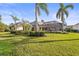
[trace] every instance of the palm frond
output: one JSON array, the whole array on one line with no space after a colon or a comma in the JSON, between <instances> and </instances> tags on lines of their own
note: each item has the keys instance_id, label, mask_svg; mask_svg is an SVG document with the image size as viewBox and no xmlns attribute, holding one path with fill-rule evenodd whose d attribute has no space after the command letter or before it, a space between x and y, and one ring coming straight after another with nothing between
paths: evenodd
<instances>
[{"instance_id":1,"label":"palm frond","mask_svg":"<svg viewBox=\"0 0 79 59\"><path fill-rule=\"evenodd\" d=\"M57 13L56 16L56 18L60 19L61 15L61 8L60 8Z\"/></svg>"},{"instance_id":2,"label":"palm frond","mask_svg":"<svg viewBox=\"0 0 79 59\"><path fill-rule=\"evenodd\" d=\"M10 15L13 19L14 20L16 21L19 20L16 16Z\"/></svg>"},{"instance_id":3,"label":"palm frond","mask_svg":"<svg viewBox=\"0 0 79 59\"><path fill-rule=\"evenodd\" d=\"M66 9L69 8L73 9L74 8L73 5L68 5L65 7Z\"/></svg>"},{"instance_id":4,"label":"palm frond","mask_svg":"<svg viewBox=\"0 0 79 59\"><path fill-rule=\"evenodd\" d=\"M45 3L39 3L39 8L46 12L47 16L49 13L47 8L47 4Z\"/></svg>"},{"instance_id":5,"label":"palm frond","mask_svg":"<svg viewBox=\"0 0 79 59\"><path fill-rule=\"evenodd\" d=\"M64 4L62 3L60 3L60 7L63 8L64 6Z\"/></svg>"}]
</instances>

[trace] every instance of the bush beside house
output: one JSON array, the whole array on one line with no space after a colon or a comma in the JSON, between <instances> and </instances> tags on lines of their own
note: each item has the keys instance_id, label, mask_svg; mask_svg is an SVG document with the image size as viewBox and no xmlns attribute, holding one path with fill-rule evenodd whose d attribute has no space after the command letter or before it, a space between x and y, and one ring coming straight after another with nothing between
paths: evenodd
<instances>
[{"instance_id":1,"label":"bush beside house","mask_svg":"<svg viewBox=\"0 0 79 59\"><path fill-rule=\"evenodd\" d=\"M8 26L5 24L1 22L0 23L0 32L6 32L10 30Z\"/></svg>"},{"instance_id":2,"label":"bush beside house","mask_svg":"<svg viewBox=\"0 0 79 59\"><path fill-rule=\"evenodd\" d=\"M38 37L43 36L45 36L44 32L30 32L29 31L28 36Z\"/></svg>"}]
</instances>

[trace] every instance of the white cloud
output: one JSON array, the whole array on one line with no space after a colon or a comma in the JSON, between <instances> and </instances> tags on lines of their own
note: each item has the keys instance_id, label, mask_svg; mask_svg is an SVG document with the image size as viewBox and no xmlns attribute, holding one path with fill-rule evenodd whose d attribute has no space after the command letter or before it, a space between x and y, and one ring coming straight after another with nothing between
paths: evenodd
<instances>
[{"instance_id":1,"label":"white cloud","mask_svg":"<svg viewBox=\"0 0 79 59\"><path fill-rule=\"evenodd\" d=\"M78 23L79 23L79 11L73 11L69 13L69 16L66 20L66 21L68 25L72 25Z\"/></svg>"}]
</instances>

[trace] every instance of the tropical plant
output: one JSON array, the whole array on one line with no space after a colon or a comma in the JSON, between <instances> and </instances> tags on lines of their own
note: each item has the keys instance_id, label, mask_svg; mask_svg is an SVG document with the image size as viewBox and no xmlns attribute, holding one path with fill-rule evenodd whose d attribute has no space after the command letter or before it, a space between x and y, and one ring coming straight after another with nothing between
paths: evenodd
<instances>
[{"instance_id":1,"label":"tropical plant","mask_svg":"<svg viewBox=\"0 0 79 59\"><path fill-rule=\"evenodd\" d=\"M30 24L24 23L22 25L23 27L23 31L27 31L25 32L31 31L32 26Z\"/></svg>"},{"instance_id":2,"label":"tropical plant","mask_svg":"<svg viewBox=\"0 0 79 59\"><path fill-rule=\"evenodd\" d=\"M9 29L8 25L4 24L5 23L0 22L0 32L5 32L3 31L9 30Z\"/></svg>"},{"instance_id":3,"label":"tropical plant","mask_svg":"<svg viewBox=\"0 0 79 59\"><path fill-rule=\"evenodd\" d=\"M14 21L15 23L14 27L16 32L16 26L17 28L16 24L16 20L17 21L20 19L15 16L11 15L10 15Z\"/></svg>"},{"instance_id":4,"label":"tropical plant","mask_svg":"<svg viewBox=\"0 0 79 59\"><path fill-rule=\"evenodd\" d=\"M14 31L15 30L14 25L12 22L9 26L10 30L10 31Z\"/></svg>"},{"instance_id":5,"label":"tropical plant","mask_svg":"<svg viewBox=\"0 0 79 59\"><path fill-rule=\"evenodd\" d=\"M48 10L47 5L46 3L36 3L35 6L35 20L36 18L35 24L35 28L36 30L34 31L38 32L39 31L38 20L38 16L40 16L40 9L46 12L47 16L49 14Z\"/></svg>"},{"instance_id":6,"label":"tropical plant","mask_svg":"<svg viewBox=\"0 0 79 59\"><path fill-rule=\"evenodd\" d=\"M29 23L30 22L23 19L22 20L22 24L24 33L25 32L27 32L32 30L32 25Z\"/></svg>"},{"instance_id":7,"label":"tropical plant","mask_svg":"<svg viewBox=\"0 0 79 59\"><path fill-rule=\"evenodd\" d=\"M1 22L2 18L2 15L0 15L0 32L4 32L4 31L9 29L9 27L5 24Z\"/></svg>"},{"instance_id":8,"label":"tropical plant","mask_svg":"<svg viewBox=\"0 0 79 59\"><path fill-rule=\"evenodd\" d=\"M66 15L66 19L69 15L69 14L67 10L69 8L73 9L73 5L70 4L66 6L65 7L63 3L60 3L60 7L56 15L56 18L61 19L62 23L62 32L64 32L64 28L65 18Z\"/></svg>"}]
</instances>

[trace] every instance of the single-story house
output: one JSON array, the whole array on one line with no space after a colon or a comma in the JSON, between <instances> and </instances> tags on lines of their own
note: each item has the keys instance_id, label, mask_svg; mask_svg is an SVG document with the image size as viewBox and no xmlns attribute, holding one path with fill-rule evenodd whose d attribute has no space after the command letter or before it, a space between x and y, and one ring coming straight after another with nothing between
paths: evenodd
<instances>
[{"instance_id":1,"label":"single-story house","mask_svg":"<svg viewBox=\"0 0 79 59\"><path fill-rule=\"evenodd\" d=\"M46 22L43 20L39 21L38 22L39 30L42 31L53 32L57 31L61 31L62 29L62 23L57 21L50 21ZM23 26L21 25L25 22L19 22L15 24L10 24L12 30L14 30L14 26L16 25L16 30L18 31L19 30L23 30ZM35 21L27 24L30 24L32 27L32 31L33 31L37 30L35 29L36 25ZM25 23L27 23L26 21ZM12 28L12 26L13 26L13 27ZM65 26L64 25L64 27L65 27Z\"/></svg>"},{"instance_id":2,"label":"single-story house","mask_svg":"<svg viewBox=\"0 0 79 59\"><path fill-rule=\"evenodd\" d=\"M52 30L52 32L55 31L61 31L62 29L62 23L57 21L52 21L44 22L44 20L43 20L39 22L38 23L39 29L45 31L51 32ZM31 23L32 27L32 30L35 30L35 22L33 22Z\"/></svg>"}]
</instances>

